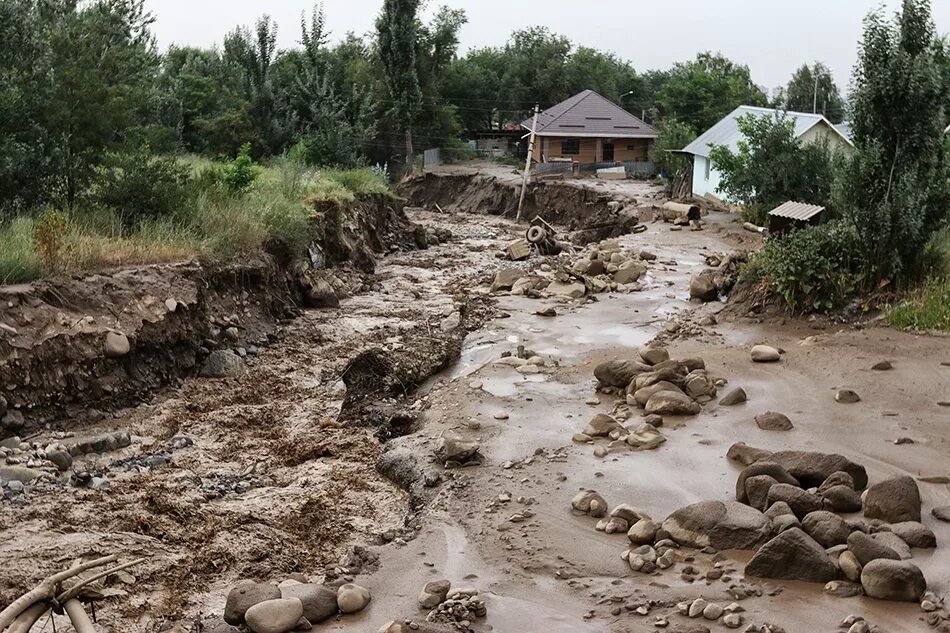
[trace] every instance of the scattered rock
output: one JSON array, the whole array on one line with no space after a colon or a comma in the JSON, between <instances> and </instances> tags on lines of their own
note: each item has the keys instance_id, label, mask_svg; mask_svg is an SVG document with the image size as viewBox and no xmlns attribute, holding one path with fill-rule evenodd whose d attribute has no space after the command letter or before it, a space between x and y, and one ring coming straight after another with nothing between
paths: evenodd
<instances>
[{"instance_id":1,"label":"scattered rock","mask_svg":"<svg viewBox=\"0 0 950 633\"><path fill-rule=\"evenodd\" d=\"M825 585L824 590L827 594L840 598L849 598L863 595L864 591L860 583L838 580L832 580Z\"/></svg>"},{"instance_id":2,"label":"scattered rock","mask_svg":"<svg viewBox=\"0 0 950 633\"><path fill-rule=\"evenodd\" d=\"M766 459L772 454L770 451L749 446L742 442L737 442L730 446L727 452L727 458L743 465L748 466L758 461Z\"/></svg>"},{"instance_id":3,"label":"scattered rock","mask_svg":"<svg viewBox=\"0 0 950 633\"><path fill-rule=\"evenodd\" d=\"M800 483L793 477L780 465L765 459L751 464L741 471L737 479L736 486L736 500L743 503L748 502L748 497L746 487L746 482L749 478L759 476L766 475L772 478L779 483L783 483L798 487Z\"/></svg>"},{"instance_id":4,"label":"scattered rock","mask_svg":"<svg viewBox=\"0 0 950 633\"><path fill-rule=\"evenodd\" d=\"M892 532L886 531L879 531L871 534L871 538L896 552L901 560L907 560L912 558L912 551L905 541Z\"/></svg>"},{"instance_id":5,"label":"scattered rock","mask_svg":"<svg viewBox=\"0 0 950 633\"><path fill-rule=\"evenodd\" d=\"M213 350L203 363L199 372L200 376L208 378L217 378L241 375L246 370L244 360L233 351L229 349Z\"/></svg>"},{"instance_id":6,"label":"scattered rock","mask_svg":"<svg viewBox=\"0 0 950 633\"><path fill-rule=\"evenodd\" d=\"M723 614L723 607L719 605L714 603L710 603L703 609L702 614L705 619L714 621L719 619Z\"/></svg>"},{"instance_id":7,"label":"scattered rock","mask_svg":"<svg viewBox=\"0 0 950 633\"><path fill-rule=\"evenodd\" d=\"M860 576L862 569L862 565L853 552L849 550L845 550L839 554L838 565L842 573L846 579L852 582L860 582Z\"/></svg>"},{"instance_id":8,"label":"scattered rock","mask_svg":"<svg viewBox=\"0 0 950 633\"><path fill-rule=\"evenodd\" d=\"M878 362L871 367L872 370L880 371L884 371L891 370L893 366L891 362L887 360L883 360Z\"/></svg>"},{"instance_id":9,"label":"scattered rock","mask_svg":"<svg viewBox=\"0 0 950 633\"><path fill-rule=\"evenodd\" d=\"M896 523L909 521L920 522L921 516L921 500L919 490L915 481L912 477L904 475L896 477L877 483L869 488L864 499L864 515L868 518L877 518L889 523Z\"/></svg>"},{"instance_id":10,"label":"scattered rock","mask_svg":"<svg viewBox=\"0 0 950 633\"><path fill-rule=\"evenodd\" d=\"M828 454L806 451L779 451L768 456L768 459L781 465L805 487L820 486L831 474L841 471L848 473L852 478L856 490L862 490L867 486L868 480L865 468L838 454Z\"/></svg>"},{"instance_id":11,"label":"scattered rock","mask_svg":"<svg viewBox=\"0 0 950 633\"><path fill-rule=\"evenodd\" d=\"M607 512L607 503L605 499L595 491L591 490L583 490L573 497L571 504L573 509L578 512L589 515L595 518L599 518L605 516Z\"/></svg>"},{"instance_id":12,"label":"scattered rock","mask_svg":"<svg viewBox=\"0 0 950 633\"><path fill-rule=\"evenodd\" d=\"M851 487L844 485L836 485L824 490L819 490L819 495L829 503L833 511L844 513L848 513L860 511L862 507L862 503L860 495Z\"/></svg>"},{"instance_id":13,"label":"scattered rock","mask_svg":"<svg viewBox=\"0 0 950 633\"><path fill-rule=\"evenodd\" d=\"M127 355L131 349L130 341L126 335L120 332L110 331L106 335L104 341L104 352L107 357L112 358L117 358Z\"/></svg>"},{"instance_id":14,"label":"scattered rock","mask_svg":"<svg viewBox=\"0 0 950 633\"><path fill-rule=\"evenodd\" d=\"M755 422L760 429L770 431L788 431L794 428L793 424L787 416L781 413L768 411L755 417Z\"/></svg>"},{"instance_id":15,"label":"scattered rock","mask_svg":"<svg viewBox=\"0 0 950 633\"><path fill-rule=\"evenodd\" d=\"M625 431L623 425L613 417L602 413L597 413L588 423L582 432L585 435L589 437L605 437L614 431Z\"/></svg>"},{"instance_id":16,"label":"scattered rock","mask_svg":"<svg viewBox=\"0 0 950 633\"><path fill-rule=\"evenodd\" d=\"M764 512L768 506L768 492L772 486L778 483L776 479L769 475L755 475L746 479L744 484L745 502L752 507Z\"/></svg>"},{"instance_id":17,"label":"scattered rock","mask_svg":"<svg viewBox=\"0 0 950 633\"><path fill-rule=\"evenodd\" d=\"M755 345L751 351L751 359L755 362L761 363L776 362L780 360L781 354L779 350L773 347L764 345Z\"/></svg>"},{"instance_id":18,"label":"scattered rock","mask_svg":"<svg viewBox=\"0 0 950 633\"><path fill-rule=\"evenodd\" d=\"M347 583L339 587L337 593L337 602L339 609L342 613L349 614L358 612L365 608L371 600L371 594L367 588L351 583Z\"/></svg>"},{"instance_id":19,"label":"scattered rock","mask_svg":"<svg viewBox=\"0 0 950 633\"><path fill-rule=\"evenodd\" d=\"M711 270L707 270L692 274L689 288L691 297L705 302L718 300L719 296L719 291L715 282L715 272Z\"/></svg>"},{"instance_id":20,"label":"scattered rock","mask_svg":"<svg viewBox=\"0 0 950 633\"><path fill-rule=\"evenodd\" d=\"M654 542L656 537L657 532L660 528L660 524L648 519L641 519L634 523L630 528L627 534L630 541L637 545L649 544Z\"/></svg>"},{"instance_id":21,"label":"scattered rock","mask_svg":"<svg viewBox=\"0 0 950 633\"><path fill-rule=\"evenodd\" d=\"M496 292L502 290L511 290L514 283L526 275L524 270L517 268L503 268L497 272L491 285L491 291Z\"/></svg>"},{"instance_id":22,"label":"scattered rock","mask_svg":"<svg viewBox=\"0 0 950 633\"><path fill-rule=\"evenodd\" d=\"M747 394L741 387L737 387L726 394L718 403L722 406L734 406L743 403L747 401Z\"/></svg>"},{"instance_id":23,"label":"scattered rock","mask_svg":"<svg viewBox=\"0 0 950 633\"><path fill-rule=\"evenodd\" d=\"M451 587L450 581L446 580L438 580L426 584L421 592L418 600L420 607L427 609L431 609L442 603L445 599Z\"/></svg>"},{"instance_id":24,"label":"scattered rock","mask_svg":"<svg viewBox=\"0 0 950 633\"><path fill-rule=\"evenodd\" d=\"M919 602L926 589L926 581L920 569L912 563L905 561L899 561L883 559L876 559L865 565L861 574L861 583L866 594L870 597L885 600Z\"/></svg>"},{"instance_id":25,"label":"scattered rock","mask_svg":"<svg viewBox=\"0 0 950 633\"><path fill-rule=\"evenodd\" d=\"M851 404L859 402L860 398L855 391L848 389L839 389L836 394L835 398L836 402L846 404Z\"/></svg>"},{"instance_id":26,"label":"scattered rock","mask_svg":"<svg viewBox=\"0 0 950 633\"><path fill-rule=\"evenodd\" d=\"M931 512L932 516L937 519L944 522L950 522L950 506L942 506L938 507L934 507Z\"/></svg>"},{"instance_id":27,"label":"scattered rock","mask_svg":"<svg viewBox=\"0 0 950 633\"><path fill-rule=\"evenodd\" d=\"M474 464L481 463L480 445L477 441L471 440L466 440L453 436L445 436L440 441L436 448L436 455L439 460L443 462L446 468L450 468L463 466L467 464Z\"/></svg>"},{"instance_id":28,"label":"scattered rock","mask_svg":"<svg viewBox=\"0 0 950 633\"><path fill-rule=\"evenodd\" d=\"M280 598L260 602L250 607L245 614L244 619L247 626L254 633L287 633L295 628L303 615L303 607L300 599L294 598Z\"/></svg>"},{"instance_id":29,"label":"scattered rock","mask_svg":"<svg viewBox=\"0 0 950 633\"><path fill-rule=\"evenodd\" d=\"M802 530L793 528L783 532L769 541L758 550L746 566L745 571L747 575L756 577L826 583L836 578L838 570L821 545Z\"/></svg>"}]
</instances>

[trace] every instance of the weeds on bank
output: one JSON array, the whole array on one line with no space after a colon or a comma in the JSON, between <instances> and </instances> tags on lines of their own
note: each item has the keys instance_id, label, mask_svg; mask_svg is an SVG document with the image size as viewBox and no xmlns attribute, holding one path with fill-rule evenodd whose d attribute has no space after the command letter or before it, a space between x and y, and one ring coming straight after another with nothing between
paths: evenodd
<instances>
[{"instance_id":1,"label":"weeds on bank","mask_svg":"<svg viewBox=\"0 0 950 633\"><path fill-rule=\"evenodd\" d=\"M48 274L115 266L182 261L195 258L225 260L260 250L277 241L287 250L301 254L309 241L315 203L327 200L344 204L359 194L389 194L388 184L384 171L371 169L342 170L310 168L288 158L277 158L264 168L253 164L245 157L226 165L190 155L178 160L189 176L183 184L185 203L174 211L145 215L132 222L116 208L90 201L69 212L47 210L35 216L18 216L0 226L0 284L27 282Z\"/></svg>"},{"instance_id":2,"label":"weeds on bank","mask_svg":"<svg viewBox=\"0 0 950 633\"><path fill-rule=\"evenodd\" d=\"M950 330L950 276L941 278L931 278L908 295L901 301L887 310L886 318L889 323L897 327L922 331L931 330Z\"/></svg>"}]
</instances>

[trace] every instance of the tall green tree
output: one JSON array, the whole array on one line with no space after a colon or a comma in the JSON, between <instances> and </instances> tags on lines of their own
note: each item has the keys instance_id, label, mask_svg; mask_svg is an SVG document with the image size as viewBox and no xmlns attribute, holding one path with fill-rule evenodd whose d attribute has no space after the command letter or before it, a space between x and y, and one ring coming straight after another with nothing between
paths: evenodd
<instances>
[{"instance_id":1,"label":"tall green tree","mask_svg":"<svg viewBox=\"0 0 950 633\"><path fill-rule=\"evenodd\" d=\"M782 113L774 116L749 114L738 119L738 125L743 138L738 142L738 150L734 153L728 146L718 145L711 148L710 159L723 176L718 192L747 207L749 217L758 223L764 223L765 215L769 209L790 200L827 206L831 193L833 173L831 151L825 143L803 143L794 135L794 121Z\"/></svg>"},{"instance_id":2,"label":"tall green tree","mask_svg":"<svg viewBox=\"0 0 950 633\"><path fill-rule=\"evenodd\" d=\"M414 121L422 106L422 94L420 86L416 61L417 57L417 40L419 0L384 0L383 8L377 20L377 32L379 53L387 85L392 101L391 111L399 126L404 130L405 140L405 157L407 170L411 171L414 160L413 151L412 128Z\"/></svg>"},{"instance_id":3,"label":"tall green tree","mask_svg":"<svg viewBox=\"0 0 950 633\"><path fill-rule=\"evenodd\" d=\"M831 74L831 70L819 61L811 66L803 65L795 71L785 90L784 97L784 106L787 110L799 112L813 112L821 113L833 123L839 123L845 119L845 104Z\"/></svg>"},{"instance_id":4,"label":"tall green tree","mask_svg":"<svg viewBox=\"0 0 950 633\"><path fill-rule=\"evenodd\" d=\"M948 123L947 105L950 100L947 44L937 37L928 0L903 0L901 12L890 20L879 10L865 18L864 33L854 74L852 133L857 150L847 162L837 191L838 205L844 210L863 244L871 274L877 279L899 278L913 269L928 239L948 218L950 195L947 148L944 131Z\"/></svg>"},{"instance_id":5,"label":"tall green tree","mask_svg":"<svg viewBox=\"0 0 950 633\"><path fill-rule=\"evenodd\" d=\"M753 83L748 67L733 62L720 54L705 52L697 55L695 60L676 64L669 72L657 94L657 105L661 116L675 118L690 125L698 132L703 132L740 105L766 106L768 102L766 95Z\"/></svg>"}]
</instances>

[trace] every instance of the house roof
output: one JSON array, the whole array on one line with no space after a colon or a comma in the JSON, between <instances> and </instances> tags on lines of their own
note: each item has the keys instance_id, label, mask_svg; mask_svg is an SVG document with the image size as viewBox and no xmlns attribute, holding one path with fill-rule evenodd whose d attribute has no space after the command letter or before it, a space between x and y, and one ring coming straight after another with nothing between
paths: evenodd
<instances>
[{"instance_id":1,"label":"house roof","mask_svg":"<svg viewBox=\"0 0 950 633\"><path fill-rule=\"evenodd\" d=\"M539 113L536 135L545 136L578 137L630 138L656 138L658 134L655 129L637 117L592 90L586 90L554 106ZM522 122L523 127L530 131L533 117Z\"/></svg>"},{"instance_id":2,"label":"house roof","mask_svg":"<svg viewBox=\"0 0 950 633\"><path fill-rule=\"evenodd\" d=\"M834 128L850 141L852 140L852 133L851 126L850 122L842 122L842 123L835 125Z\"/></svg>"},{"instance_id":3,"label":"house roof","mask_svg":"<svg viewBox=\"0 0 950 633\"><path fill-rule=\"evenodd\" d=\"M804 221L824 211L826 207L815 205L811 205L792 201L788 201L769 212L769 216L775 216Z\"/></svg>"},{"instance_id":4,"label":"house roof","mask_svg":"<svg viewBox=\"0 0 950 633\"><path fill-rule=\"evenodd\" d=\"M738 118L749 114L763 116L775 116L781 110L748 106L740 106L684 148L682 152L709 158L710 145L724 145L734 152L738 150L738 141L742 139L744 135L739 131ZM838 130L821 114L802 113L789 111L785 113L788 119L793 121L795 138L799 138L815 126L823 123L846 142L851 145L850 140Z\"/></svg>"}]
</instances>

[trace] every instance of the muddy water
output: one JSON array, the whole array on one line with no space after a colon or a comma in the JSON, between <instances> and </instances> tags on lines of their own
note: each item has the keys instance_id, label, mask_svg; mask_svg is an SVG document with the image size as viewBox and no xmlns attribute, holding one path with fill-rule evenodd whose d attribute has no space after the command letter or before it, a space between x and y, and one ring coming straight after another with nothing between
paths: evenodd
<instances>
[{"instance_id":1,"label":"muddy water","mask_svg":"<svg viewBox=\"0 0 950 633\"><path fill-rule=\"evenodd\" d=\"M687 585L671 572L656 579L631 573L620 557L626 537L595 532L594 520L569 513L569 500L579 488L595 488L613 505L630 502L660 519L681 506L701 500L733 498L737 468L725 459L726 450L736 440L775 450L788 448L842 453L867 466L872 482L901 471L914 475L949 475L950 416L934 403L950 395L950 369L938 365L950 357L950 340L918 337L878 328L840 332L803 323L776 324L734 323L716 327L721 337L671 343L674 357L703 356L711 373L747 390L751 401L734 409L708 405L701 415L688 419L667 419L663 432L669 440L658 451L618 453L595 459L589 446L572 445L570 439L596 411L609 412L613 398L601 394L598 406L584 403L594 394L593 365L606 358L626 356L661 332L670 315L697 308L687 302L688 275L702 265L703 252L729 248L719 232L670 232L654 224L646 234L623 238L627 248L648 248L659 255L643 293L600 295L596 304L555 305L560 316L542 319L533 313L550 302L501 296L498 306L511 316L494 321L468 339L460 361L427 386L431 405L425 432L434 436L449 428L480 439L487 459L483 467L460 470L465 486L441 492L418 539L383 553L383 569L365 582L374 585L375 605L358 621L341 621L334 630L364 630L396 617L419 617L413 601L425 581L446 577L458 585L475 585L486 595L489 612L484 628L500 631L646 631L661 608L645 618L625 612L612 616L610 605L636 596L674 602L699 596L728 603L724 583ZM771 596L744 601L746 622L779 624L791 633L835 629L845 615L857 613L890 631L928 631L918 606L828 597L819 586L805 583L762 583ZM928 515L932 506L950 503L948 486L921 483L925 523L936 532L941 548L933 552L915 550L914 557L939 595L950 590L950 529ZM492 361L521 344L544 356L552 366L545 374L527 377ZM759 431L751 418L768 409L789 414L796 428L787 434ZM506 517L523 507L512 503L497 509L496 497L502 491L529 499L535 516L523 527L511 526ZM764 366L749 362L748 347L764 340L788 350L781 364ZM840 405L833 401L836 387L855 388L864 399L856 405ZM871 372L869 366L884 357L894 361L895 371ZM749 554L733 553L736 578ZM911 435L917 443L895 447L894 438ZM504 421L493 418L500 409L509 414Z\"/></svg>"}]
</instances>

